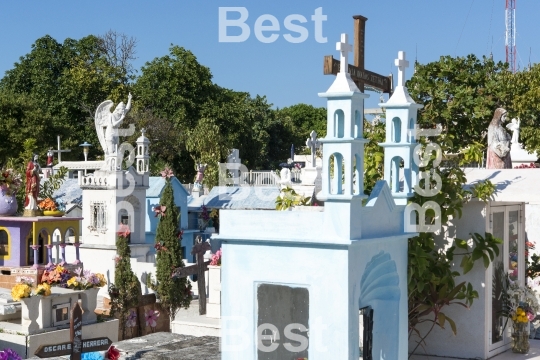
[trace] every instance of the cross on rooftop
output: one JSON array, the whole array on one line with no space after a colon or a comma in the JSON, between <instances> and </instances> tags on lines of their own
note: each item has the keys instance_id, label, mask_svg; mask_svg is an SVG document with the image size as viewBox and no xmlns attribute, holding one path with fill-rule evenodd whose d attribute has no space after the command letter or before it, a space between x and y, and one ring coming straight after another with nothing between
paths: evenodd
<instances>
[{"instance_id":1,"label":"cross on rooftop","mask_svg":"<svg viewBox=\"0 0 540 360\"><path fill-rule=\"evenodd\" d=\"M352 50L352 46L348 43L348 35L344 33L342 34L341 35L341 42L337 42L336 45L336 50L340 51L340 72L344 73L347 71L348 61L348 53L353 51Z\"/></svg>"},{"instance_id":2,"label":"cross on rooftop","mask_svg":"<svg viewBox=\"0 0 540 360\"><path fill-rule=\"evenodd\" d=\"M306 144L310 149L311 151L311 155L312 167L316 167L316 151L320 146L320 142L317 138L317 132L313 130L310 134L310 138L307 139Z\"/></svg>"},{"instance_id":3,"label":"cross on rooftop","mask_svg":"<svg viewBox=\"0 0 540 360\"><path fill-rule=\"evenodd\" d=\"M70 149L66 149L62 150L61 148L60 141L60 137L58 134L57 139L57 150L53 150L52 152L58 153L58 163L61 163L61 153L66 152L71 152L71 150Z\"/></svg>"},{"instance_id":4,"label":"cross on rooftop","mask_svg":"<svg viewBox=\"0 0 540 360\"><path fill-rule=\"evenodd\" d=\"M354 22L354 65L348 64L348 71L350 74L352 79L361 91L364 91L364 85L380 90L385 93L391 94L393 86L391 76L384 76L364 69L364 55L365 33L365 23L368 19L359 15L353 16ZM341 61L334 59L332 55L324 56L324 64L323 71L325 75L331 74L336 75L340 72L341 65ZM342 50L338 48L337 50Z\"/></svg>"},{"instance_id":5,"label":"cross on rooftop","mask_svg":"<svg viewBox=\"0 0 540 360\"><path fill-rule=\"evenodd\" d=\"M395 64L398 68L398 85L396 86L404 86L405 82L405 69L410 66L409 65L409 61L405 60L405 55L406 55L404 51L399 51L398 53L398 57L399 58L395 59Z\"/></svg>"}]
</instances>

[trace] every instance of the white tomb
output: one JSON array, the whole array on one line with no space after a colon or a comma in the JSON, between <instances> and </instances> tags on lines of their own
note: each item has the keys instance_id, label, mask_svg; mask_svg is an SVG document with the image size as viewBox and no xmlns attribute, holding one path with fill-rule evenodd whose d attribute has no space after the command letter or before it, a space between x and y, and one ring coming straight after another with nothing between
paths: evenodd
<instances>
[{"instance_id":1,"label":"white tomb","mask_svg":"<svg viewBox=\"0 0 540 360\"><path fill-rule=\"evenodd\" d=\"M222 359L284 359L288 358L331 359L358 359L360 355L359 337L363 337L363 351L382 359L407 359L407 238L416 234L404 233L403 215L404 207L397 205L386 181L379 181L364 205L363 180L364 139L362 129L363 99L369 96L360 92L346 71L348 46L346 35L342 35L342 41L336 45L341 52L341 71L328 91L319 95L328 99L327 137L320 140L324 145L321 198L325 204L316 211L270 211L224 210L220 212L220 234L213 237L222 241L223 253L221 273L221 337ZM367 331L360 335L360 313ZM407 154L401 154L402 159L408 159Z\"/></svg>"}]
</instances>

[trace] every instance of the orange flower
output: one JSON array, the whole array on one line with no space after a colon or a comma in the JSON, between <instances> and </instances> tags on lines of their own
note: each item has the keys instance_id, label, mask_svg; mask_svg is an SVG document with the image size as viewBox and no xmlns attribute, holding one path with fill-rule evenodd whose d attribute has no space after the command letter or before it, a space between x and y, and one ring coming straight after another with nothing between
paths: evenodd
<instances>
[{"instance_id":1,"label":"orange flower","mask_svg":"<svg viewBox=\"0 0 540 360\"><path fill-rule=\"evenodd\" d=\"M50 198L46 198L39 203L38 206L41 210L46 210L55 211L57 210L57 206L55 202Z\"/></svg>"}]
</instances>

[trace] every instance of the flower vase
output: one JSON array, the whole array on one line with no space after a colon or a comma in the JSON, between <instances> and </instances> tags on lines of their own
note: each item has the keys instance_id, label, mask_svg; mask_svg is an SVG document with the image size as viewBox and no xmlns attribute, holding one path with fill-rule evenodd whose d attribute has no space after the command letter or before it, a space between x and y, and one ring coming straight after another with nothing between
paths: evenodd
<instances>
[{"instance_id":1,"label":"flower vase","mask_svg":"<svg viewBox=\"0 0 540 360\"><path fill-rule=\"evenodd\" d=\"M41 297L39 296L32 296L30 297L22 298L21 301L22 308L21 311L21 327L25 330L30 334L40 329L37 320L39 313L39 308Z\"/></svg>"},{"instance_id":2,"label":"flower vase","mask_svg":"<svg viewBox=\"0 0 540 360\"><path fill-rule=\"evenodd\" d=\"M512 350L514 353L527 354L529 351L530 346L529 341L529 331L530 329L529 322L517 322L513 324L512 341Z\"/></svg>"},{"instance_id":3,"label":"flower vase","mask_svg":"<svg viewBox=\"0 0 540 360\"><path fill-rule=\"evenodd\" d=\"M8 195L6 191L3 189L1 190L0 191L0 216L11 216L17 213L18 206L15 194Z\"/></svg>"},{"instance_id":4,"label":"flower vase","mask_svg":"<svg viewBox=\"0 0 540 360\"><path fill-rule=\"evenodd\" d=\"M97 305L97 295L100 289L101 288L91 288L84 290L81 294L82 305L83 315L82 317L83 323L93 323L97 321L97 315L95 312Z\"/></svg>"}]
</instances>

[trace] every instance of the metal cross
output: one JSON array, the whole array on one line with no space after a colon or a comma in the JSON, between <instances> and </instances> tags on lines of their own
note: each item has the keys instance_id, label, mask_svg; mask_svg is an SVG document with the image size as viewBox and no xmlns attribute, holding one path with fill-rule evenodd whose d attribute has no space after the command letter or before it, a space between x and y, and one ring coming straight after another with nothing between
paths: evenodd
<instances>
[{"instance_id":1,"label":"metal cross","mask_svg":"<svg viewBox=\"0 0 540 360\"><path fill-rule=\"evenodd\" d=\"M409 65L409 60L408 62L405 58L405 52L403 51L399 51L398 54L398 59L395 59L395 64L398 68L398 85L396 86L404 86L405 82L405 69L410 66Z\"/></svg>"},{"instance_id":2,"label":"metal cross","mask_svg":"<svg viewBox=\"0 0 540 360\"><path fill-rule=\"evenodd\" d=\"M52 152L58 153L58 163L61 163L61 153L64 152L71 152L71 150L70 149L66 149L62 150L61 147L60 141L60 137L58 134L57 139L57 150L53 150Z\"/></svg>"},{"instance_id":3,"label":"metal cross","mask_svg":"<svg viewBox=\"0 0 540 360\"><path fill-rule=\"evenodd\" d=\"M317 132L313 130L310 134L310 138L307 139L306 144L310 149L311 151L311 155L312 167L316 167L316 151L320 146L320 142L317 138Z\"/></svg>"}]
</instances>

